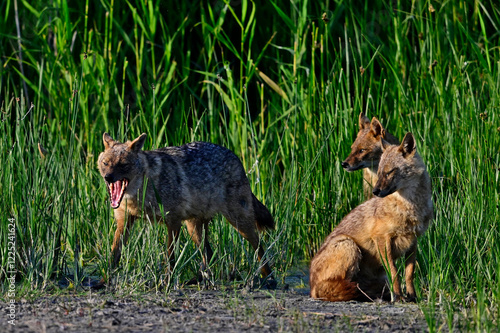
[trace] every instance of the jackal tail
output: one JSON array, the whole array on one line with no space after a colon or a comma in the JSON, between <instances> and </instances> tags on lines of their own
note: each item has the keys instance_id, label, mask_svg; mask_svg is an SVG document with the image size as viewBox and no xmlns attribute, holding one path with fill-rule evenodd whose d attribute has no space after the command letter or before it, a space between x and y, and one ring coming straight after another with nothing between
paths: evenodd
<instances>
[{"instance_id":1,"label":"jackal tail","mask_svg":"<svg viewBox=\"0 0 500 333\"><path fill-rule=\"evenodd\" d=\"M313 290L311 296L325 301L330 301L334 302L339 301L347 301L352 300L357 298L358 292L357 283L344 279L336 277L337 278L331 278L324 280L321 284L317 284Z\"/></svg>"},{"instance_id":2,"label":"jackal tail","mask_svg":"<svg viewBox=\"0 0 500 333\"><path fill-rule=\"evenodd\" d=\"M327 301L344 301L356 299L359 291L355 277L359 272L359 267L362 257L361 251L359 247L352 238L346 235L340 234L327 239L311 262L310 275L311 297Z\"/></svg>"},{"instance_id":3,"label":"jackal tail","mask_svg":"<svg viewBox=\"0 0 500 333\"><path fill-rule=\"evenodd\" d=\"M267 229L271 230L275 228L275 222L271 214L265 205L263 204L252 194L253 200L253 206L255 214L256 224L259 231L263 231Z\"/></svg>"}]
</instances>

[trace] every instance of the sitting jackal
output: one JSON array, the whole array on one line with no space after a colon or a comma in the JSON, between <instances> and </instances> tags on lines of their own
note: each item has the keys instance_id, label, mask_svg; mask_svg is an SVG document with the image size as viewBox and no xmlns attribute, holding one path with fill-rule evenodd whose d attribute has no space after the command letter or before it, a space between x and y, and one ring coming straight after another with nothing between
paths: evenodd
<instances>
[{"instance_id":1,"label":"sitting jackal","mask_svg":"<svg viewBox=\"0 0 500 333\"><path fill-rule=\"evenodd\" d=\"M415 140L412 134L408 132L401 145L390 145L383 140L381 146L383 151L378 168L378 180L373 189L375 197L358 206L346 216L326 239L311 262L310 275L311 297L328 301L344 301L354 299L363 299L386 298L388 294L386 271L390 272L393 295L396 300L403 297L395 263L398 258L405 256L406 260L405 274L407 298L414 301L416 296L413 282L417 248L417 238L424 233L433 217L433 205L431 199L431 182L424 163L416 150Z\"/></svg>"},{"instance_id":2,"label":"sitting jackal","mask_svg":"<svg viewBox=\"0 0 500 333\"><path fill-rule=\"evenodd\" d=\"M106 183L117 226L112 246L113 262L115 266L119 263L121 252L121 242L125 243L132 225L136 218L146 213L150 218L164 221L168 229L168 246L169 260L173 262L173 241L178 237L182 221L185 221L189 234L199 248L203 239L203 266L207 267L213 253L208 240L208 223L218 213L222 214L252 246L261 260L264 254L257 230L273 229L275 223L269 211L252 193L249 182L242 164L236 155L226 148L208 142L195 142L176 147L167 147L150 151L142 150L147 134L143 134L134 140L121 143L113 140L109 134L104 133L103 140L105 150L99 155L98 168ZM262 263L261 271L264 277L272 273L267 263ZM127 226L124 234L125 222Z\"/></svg>"}]
</instances>

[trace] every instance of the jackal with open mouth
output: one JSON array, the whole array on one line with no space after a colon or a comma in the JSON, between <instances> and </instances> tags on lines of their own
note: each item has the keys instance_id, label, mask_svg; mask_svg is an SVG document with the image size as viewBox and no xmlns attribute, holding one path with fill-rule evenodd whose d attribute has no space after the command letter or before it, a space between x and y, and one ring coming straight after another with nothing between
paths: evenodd
<instances>
[{"instance_id":1,"label":"jackal with open mouth","mask_svg":"<svg viewBox=\"0 0 500 333\"><path fill-rule=\"evenodd\" d=\"M171 264L174 260L172 244L179 234L182 221L185 222L192 240L200 247L203 239L203 266L207 268L213 253L208 240L208 223L218 213L222 214L252 246L257 253L260 261L264 255L264 250L259 240L258 230L273 229L275 224L274 220L268 209L253 195L243 165L235 154L226 148L208 142L193 142L177 147L167 147L150 151L141 150L147 137L145 133L134 140L123 143L116 141L108 134L104 132L103 139L105 150L99 155L98 166L100 173L105 180L117 225L112 247L113 263L115 267L119 262L121 254L121 242L125 243L132 225L137 218L146 214L152 220L164 221L168 229L168 253ZM261 272L265 278L272 273L267 262L261 262Z\"/></svg>"}]
</instances>

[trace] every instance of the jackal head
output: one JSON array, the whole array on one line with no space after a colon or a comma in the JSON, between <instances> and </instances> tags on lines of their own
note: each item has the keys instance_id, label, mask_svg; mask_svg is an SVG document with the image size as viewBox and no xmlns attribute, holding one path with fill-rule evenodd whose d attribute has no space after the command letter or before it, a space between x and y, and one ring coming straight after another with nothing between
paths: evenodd
<instances>
[{"instance_id":1,"label":"jackal head","mask_svg":"<svg viewBox=\"0 0 500 333\"><path fill-rule=\"evenodd\" d=\"M377 174L378 180L373 189L373 195L380 197L385 197L401 189L411 186L411 184L419 184L414 179L419 176L426 170L422 160L418 155L416 151L416 145L414 137L411 133L407 133L402 141L401 145L390 145L385 140L381 140L382 144L383 153L381 157Z\"/></svg>"},{"instance_id":2,"label":"jackal head","mask_svg":"<svg viewBox=\"0 0 500 333\"><path fill-rule=\"evenodd\" d=\"M376 170L378 166L382 152L381 138L385 138L386 134L385 130L377 118L373 117L372 121L370 121L362 111L359 116L359 131L356 139L351 147L351 153L341 164L344 169L348 171L353 171L365 168L371 168Z\"/></svg>"},{"instance_id":3,"label":"jackal head","mask_svg":"<svg viewBox=\"0 0 500 333\"><path fill-rule=\"evenodd\" d=\"M99 156L98 161L98 167L101 175L105 180L110 198L111 207L115 209L119 207L125 193L130 182L135 180L141 173L140 159L138 158L138 154L144 144L146 137L144 133L133 141L129 141L122 143L114 140L108 133L103 133L103 141L105 149Z\"/></svg>"}]
</instances>

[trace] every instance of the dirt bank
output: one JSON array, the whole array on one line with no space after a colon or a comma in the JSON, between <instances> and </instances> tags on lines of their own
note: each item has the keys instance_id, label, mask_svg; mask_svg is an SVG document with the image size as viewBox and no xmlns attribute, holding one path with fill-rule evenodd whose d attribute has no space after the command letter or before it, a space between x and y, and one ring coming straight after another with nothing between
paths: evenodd
<instances>
[{"instance_id":1,"label":"dirt bank","mask_svg":"<svg viewBox=\"0 0 500 333\"><path fill-rule=\"evenodd\" d=\"M416 304L363 303L355 302L331 303L313 300L308 297L307 290L271 291L264 290L250 291L243 289L219 291L202 291L191 289L183 289L167 294L144 294L133 296L118 295L107 292L90 292L76 296L70 295L43 297L30 301L22 300L17 303L15 326L5 323L2 330L6 328L8 332L75 332L88 331L111 332L241 332L279 332L338 331L375 332L379 331L406 332L427 331L426 321ZM4 302L1 307L7 308Z\"/></svg>"}]
</instances>

